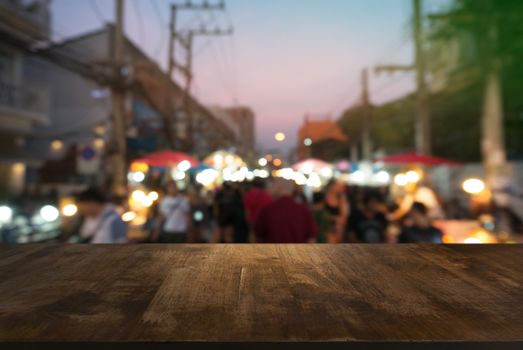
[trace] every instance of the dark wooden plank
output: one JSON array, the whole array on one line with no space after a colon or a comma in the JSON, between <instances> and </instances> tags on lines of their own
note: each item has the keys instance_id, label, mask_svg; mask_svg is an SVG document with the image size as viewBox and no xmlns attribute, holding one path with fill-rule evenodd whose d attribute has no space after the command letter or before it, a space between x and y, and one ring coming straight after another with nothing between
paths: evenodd
<instances>
[{"instance_id":1,"label":"dark wooden plank","mask_svg":"<svg viewBox=\"0 0 523 350\"><path fill-rule=\"evenodd\" d=\"M277 342L281 341L314 342L418 342L427 345L437 342L455 342L461 344L477 341L519 342L523 341L523 246L311 245L133 245L129 246L25 246L0 249L0 341L47 342L121 341L142 342Z\"/></svg>"}]
</instances>

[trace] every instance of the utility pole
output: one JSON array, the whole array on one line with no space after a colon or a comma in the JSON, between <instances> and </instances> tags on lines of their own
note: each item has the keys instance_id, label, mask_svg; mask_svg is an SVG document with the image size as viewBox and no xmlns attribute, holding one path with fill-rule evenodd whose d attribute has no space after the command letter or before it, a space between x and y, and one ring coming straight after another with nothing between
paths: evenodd
<instances>
[{"instance_id":1,"label":"utility pole","mask_svg":"<svg viewBox=\"0 0 523 350\"><path fill-rule=\"evenodd\" d=\"M369 161L371 160L372 154L371 126L371 110L369 94L369 81L368 70L364 69L362 72L362 102L363 106L362 131L362 145L363 159Z\"/></svg>"},{"instance_id":2,"label":"utility pole","mask_svg":"<svg viewBox=\"0 0 523 350\"><path fill-rule=\"evenodd\" d=\"M168 75L169 79L173 79L173 74L177 69L182 73L185 79L185 84L183 101L187 117L186 148L190 151L193 144L192 140L193 118L191 110L190 91L192 87L193 75L192 71L193 61L193 43L195 35L210 35L193 31L189 31L184 39L184 34L177 31L177 15L180 10L209 11L224 10L226 5L223 0L216 4L211 4L206 0L201 4L194 4L189 1L185 3L179 4L175 3L171 5L170 38L168 56ZM176 60L176 55L177 43L180 43L186 49L186 65L179 65ZM173 124L176 124L177 118L173 115ZM167 103L172 104L172 101L167 101Z\"/></svg>"},{"instance_id":3,"label":"utility pole","mask_svg":"<svg viewBox=\"0 0 523 350\"><path fill-rule=\"evenodd\" d=\"M176 4L172 4L171 7L170 33L168 55L168 77L172 79L172 74L174 70L174 64L176 37L177 12L178 8Z\"/></svg>"},{"instance_id":4,"label":"utility pole","mask_svg":"<svg viewBox=\"0 0 523 350\"><path fill-rule=\"evenodd\" d=\"M497 29L495 23L489 19L488 38L488 44L494 56L488 64L488 70L485 83L484 97L482 115L482 136L481 145L487 185L493 190L504 185L500 182L510 174L511 170L507 163L505 145L505 141L503 117L503 105L502 90L500 74L501 64L497 54Z\"/></svg>"},{"instance_id":5,"label":"utility pole","mask_svg":"<svg viewBox=\"0 0 523 350\"><path fill-rule=\"evenodd\" d=\"M209 4L206 0L201 4L194 4L189 1L185 3L181 4L173 3L171 6L170 35L168 57L168 73L170 78L175 71L176 65L176 57L175 53L176 49L176 43L179 38L179 34L177 30L177 17L178 11L183 10L208 11L221 10L225 10L225 4L223 0L222 0L217 4Z\"/></svg>"},{"instance_id":6,"label":"utility pole","mask_svg":"<svg viewBox=\"0 0 523 350\"><path fill-rule=\"evenodd\" d=\"M194 41L197 36L225 36L234 34L232 28L225 30L217 28L213 30L209 30L204 27L197 30L190 30L185 35L181 33L177 35L181 46L185 49L186 55L186 60L185 64L179 64L174 60L174 67L178 69L185 78L184 95L184 100L185 110L187 114L187 148L190 149L193 145L193 139L192 139L194 127L194 118L192 110L191 92L194 74L193 71L193 53Z\"/></svg>"},{"instance_id":7,"label":"utility pole","mask_svg":"<svg viewBox=\"0 0 523 350\"><path fill-rule=\"evenodd\" d=\"M481 149L486 182L490 190L494 191L498 188L503 186L503 182L511 175L512 171L510 164L507 161L505 143L503 100L501 77L501 63L498 52L498 28L495 20L498 15L494 13L485 13L484 15L473 17L457 14L435 15L429 17L434 20L452 20L470 24L475 22L476 25L485 25L487 29L487 35L477 40L485 40L488 51L489 58L486 64L483 97L483 103L481 115Z\"/></svg>"},{"instance_id":8,"label":"utility pole","mask_svg":"<svg viewBox=\"0 0 523 350\"><path fill-rule=\"evenodd\" d=\"M422 8L422 0L412 0L413 8L413 38L415 50L415 62L413 66L389 65L379 66L375 69L377 73L384 72L392 73L400 71L416 72L417 92L415 127L415 144L417 153L422 154L431 154L430 123L430 115L428 93L426 79L426 66L425 55L423 47L423 31Z\"/></svg>"},{"instance_id":9,"label":"utility pole","mask_svg":"<svg viewBox=\"0 0 523 350\"><path fill-rule=\"evenodd\" d=\"M430 115L428 103L428 97L426 79L426 70L425 53L423 49L423 31L422 8L422 0L413 0L414 17L413 22L413 33L415 48L415 60L417 87L417 103L416 134L416 146L418 153L427 155L431 154Z\"/></svg>"},{"instance_id":10,"label":"utility pole","mask_svg":"<svg viewBox=\"0 0 523 350\"><path fill-rule=\"evenodd\" d=\"M110 159L111 189L114 194L119 195L124 195L126 191L126 150L125 117L125 89L122 77L122 71L124 64L124 37L123 33L124 11L124 0L115 0L116 19L113 34L113 68L112 101L112 133Z\"/></svg>"}]
</instances>

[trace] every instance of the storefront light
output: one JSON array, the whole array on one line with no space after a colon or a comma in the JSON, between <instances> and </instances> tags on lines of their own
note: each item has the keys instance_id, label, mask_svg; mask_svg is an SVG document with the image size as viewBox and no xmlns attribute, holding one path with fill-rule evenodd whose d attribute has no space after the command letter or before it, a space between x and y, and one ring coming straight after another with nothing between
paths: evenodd
<instances>
[{"instance_id":1,"label":"storefront light","mask_svg":"<svg viewBox=\"0 0 523 350\"><path fill-rule=\"evenodd\" d=\"M178 164L178 169L183 172L184 172L188 171L191 167L191 163L187 160L184 160Z\"/></svg>"},{"instance_id":2,"label":"storefront light","mask_svg":"<svg viewBox=\"0 0 523 350\"><path fill-rule=\"evenodd\" d=\"M360 184L364 182L366 178L364 171L358 170L350 174L350 179L353 183Z\"/></svg>"},{"instance_id":3,"label":"storefront light","mask_svg":"<svg viewBox=\"0 0 523 350\"><path fill-rule=\"evenodd\" d=\"M57 139L51 142L50 147L53 152L59 152L63 149L64 145L62 141Z\"/></svg>"},{"instance_id":4,"label":"storefront light","mask_svg":"<svg viewBox=\"0 0 523 350\"><path fill-rule=\"evenodd\" d=\"M147 196L142 199L141 204L146 207L147 207L147 208L152 206L154 202L152 199Z\"/></svg>"},{"instance_id":5,"label":"storefront light","mask_svg":"<svg viewBox=\"0 0 523 350\"><path fill-rule=\"evenodd\" d=\"M314 170L312 165L308 163L304 165L303 165L301 169L302 172L306 175L308 175L312 173L313 171Z\"/></svg>"},{"instance_id":6,"label":"storefront light","mask_svg":"<svg viewBox=\"0 0 523 350\"><path fill-rule=\"evenodd\" d=\"M205 186L209 186L218 178L219 174L216 170L212 169L207 169L203 171L196 175L196 181L202 185Z\"/></svg>"},{"instance_id":7,"label":"storefront light","mask_svg":"<svg viewBox=\"0 0 523 350\"><path fill-rule=\"evenodd\" d=\"M299 186L302 186L306 184L307 182L307 178L303 174L298 172L298 173L295 174L295 180L294 178L295 183Z\"/></svg>"},{"instance_id":8,"label":"storefront light","mask_svg":"<svg viewBox=\"0 0 523 350\"><path fill-rule=\"evenodd\" d=\"M131 197L134 201L138 202L142 202L145 197L146 199L146 195L144 191L140 190L136 190L132 192Z\"/></svg>"},{"instance_id":9,"label":"storefront light","mask_svg":"<svg viewBox=\"0 0 523 350\"><path fill-rule=\"evenodd\" d=\"M223 163L223 156L219 154L216 154L213 158L214 164L217 166L221 166Z\"/></svg>"},{"instance_id":10,"label":"storefront light","mask_svg":"<svg viewBox=\"0 0 523 350\"><path fill-rule=\"evenodd\" d=\"M388 184L390 181L390 177L389 173L383 170L381 171L379 171L376 175L376 181L380 184Z\"/></svg>"},{"instance_id":11,"label":"storefront light","mask_svg":"<svg viewBox=\"0 0 523 350\"><path fill-rule=\"evenodd\" d=\"M105 146L105 142L103 138L96 138L94 141L94 147L99 150L103 149Z\"/></svg>"},{"instance_id":12,"label":"storefront light","mask_svg":"<svg viewBox=\"0 0 523 350\"><path fill-rule=\"evenodd\" d=\"M408 180L406 175L401 173L399 174L397 174L394 179L394 183L398 186L403 187L407 185L409 181Z\"/></svg>"},{"instance_id":13,"label":"storefront light","mask_svg":"<svg viewBox=\"0 0 523 350\"><path fill-rule=\"evenodd\" d=\"M158 192L154 191L150 192L147 196L149 198L153 201L155 201L159 199L159 195Z\"/></svg>"},{"instance_id":14,"label":"storefront light","mask_svg":"<svg viewBox=\"0 0 523 350\"><path fill-rule=\"evenodd\" d=\"M62 215L64 215L66 217L71 217L75 215L78 211L78 207L74 204L71 203L66 205L62 208Z\"/></svg>"},{"instance_id":15,"label":"storefront light","mask_svg":"<svg viewBox=\"0 0 523 350\"><path fill-rule=\"evenodd\" d=\"M131 174L131 178L133 182L140 183L144 181L145 179L145 174L143 172L139 171Z\"/></svg>"},{"instance_id":16,"label":"storefront light","mask_svg":"<svg viewBox=\"0 0 523 350\"><path fill-rule=\"evenodd\" d=\"M303 140L305 141L303 142L306 147L308 147L312 146L312 142L313 143L311 138L307 138Z\"/></svg>"},{"instance_id":17,"label":"storefront light","mask_svg":"<svg viewBox=\"0 0 523 350\"><path fill-rule=\"evenodd\" d=\"M174 178L179 181L184 180L186 177L186 173L182 171L177 171L175 174Z\"/></svg>"},{"instance_id":18,"label":"storefront light","mask_svg":"<svg viewBox=\"0 0 523 350\"><path fill-rule=\"evenodd\" d=\"M270 174L269 173L268 171L263 169L264 170L259 170L257 175L255 176L262 178L268 178Z\"/></svg>"},{"instance_id":19,"label":"storefront light","mask_svg":"<svg viewBox=\"0 0 523 350\"><path fill-rule=\"evenodd\" d=\"M13 214L13 212L11 208L7 206L0 206L0 224L6 224L10 222L12 218Z\"/></svg>"},{"instance_id":20,"label":"storefront light","mask_svg":"<svg viewBox=\"0 0 523 350\"><path fill-rule=\"evenodd\" d=\"M43 219L47 222L52 222L56 221L59 217L60 213L56 207L49 205L47 205L41 208L39 213L42 218Z\"/></svg>"},{"instance_id":21,"label":"storefront light","mask_svg":"<svg viewBox=\"0 0 523 350\"><path fill-rule=\"evenodd\" d=\"M149 167L148 164L139 162L132 162L131 165L130 170L133 172L141 172L145 173L149 171Z\"/></svg>"},{"instance_id":22,"label":"storefront light","mask_svg":"<svg viewBox=\"0 0 523 350\"><path fill-rule=\"evenodd\" d=\"M327 178L331 178L333 176L333 172L331 168L327 167L325 167L321 169L320 173L323 177Z\"/></svg>"},{"instance_id":23,"label":"storefront light","mask_svg":"<svg viewBox=\"0 0 523 350\"><path fill-rule=\"evenodd\" d=\"M467 193L472 194L478 194L484 191L485 189L485 183L481 180L473 178L464 181L462 185L463 190Z\"/></svg>"},{"instance_id":24,"label":"storefront light","mask_svg":"<svg viewBox=\"0 0 523 350\"><path fill-rule=\"evenodd\" d=\"M258 161L259 166L263 167L266 166L267 166L268 162L266 158L260 158Z\"/></svg>"},{"instance_id":25,"label":"storefront light","mask_svg":"<svg viewBox=\"0 0 523 350\"><path fill-rule=\"evenodd\" d=\"M283 168L285 169L278 170L277 173L278 177L285 178L283 179L289 180L293 180L295 176L294 170L290 168Z\"/></svg>"},{"instance_id":26,"label":"storefront light","mask_svg":"<svg viewBox=\"0 0 523 350\"><path fill-rule=\"evenodd\" d=\"M411 183L416 183L420 181L420 175L415 171L408 171L405 175L408 182Z\"/></svg>"},{"instance_id":27,"label":"storefront light","mask_svg":"<svg viewBox=\"0 0 523 350\"><path fill-rule=\"evenodd\" d=\"M132 222L137 216L138 215L134 212L130 211L125 213L121 216L122 221L129 223L127 222Z\"/></svg>"},{"instance_id":28,"label":"storefront light","mask_svg":"<svg viewBox=\"0 0 523 350\"><path fill-rule=\"evenodd\" d=\"M480 244L484 243L478 238L474 237L467 237L469 238L465 239L464 243L467 244Z\"/></svg>"},{"instance_id":29,"label":"storefront light","mask_svg":"<svg viewBox=\"0 0 523 350\"><path fill-rule=\"evenodd\" d=\"M307 181L306 180L306 185L310 187L316 188L320 188L322 184L321 181L320 177L316 173L312 173L309 177Z\"/></svg>"}]
</instances>

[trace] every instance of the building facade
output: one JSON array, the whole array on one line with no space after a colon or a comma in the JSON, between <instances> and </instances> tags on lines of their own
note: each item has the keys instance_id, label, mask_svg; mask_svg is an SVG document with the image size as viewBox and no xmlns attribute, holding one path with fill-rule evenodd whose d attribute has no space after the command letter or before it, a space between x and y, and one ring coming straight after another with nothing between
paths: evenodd
<instances>
[{"instance_id":1,"label":"building facade","mask_svg":"<svg viewBox=\"0 0 523 350\"><path fill-rule=\"evenodd\" d=\"M29 169L31 182L40 184L61 183L101 184L106 170L103 166L111 134L112 96L111 91L114 26L108 25L102 29L53 44L49 37L49 1L35 1L30 5L23 5L28 1L2 1L0 5L0 85L0 138L3 148L0 158L0 183L13 189L12 181L18 181L21 189L26 181L19 174ZM170 79L152 59L126 38L124 47L125 103L125 126L129 162L145 153L168 148L189 151L194 155L203 157L216 149L230 146L234 138L231 130L193 97L187 97L182 88Z\"/></svg>"},{"instance_id":2,"label":"building facade","mask_svg":"<svg viewBox=\"0 0 523 350\"><path fill-rule=\"evenodd\" d=\"M236 153L249 162L254 162L256 155L255 117L254 113L249 107L225 107L213 106L209 108L217 120L218 118L227 128L233 132L234 139L233 137L230 147Z\"/></svg>"},{"instance_id":3,"label":"building facade","mask_svg":"<svg viewBox=\"0 0 523 350\"><path fill-rule=\"evenodd\" d=\"M303 160L309 158L316 158L328 161L333 161L340 158L346 158L348 155L348 151L346 151L348 138L340 129L336 121L325 119L313 120L306 116L303 124L298 133L298 143L297 147L299 160Z\"/></svg>"},{"instance_id":4,"label":"building facade","mask_svg":"<svg viewBox=\"0 0 523 350\"><path fill-rule=\"evenodd\" d=\"M2 150L0 154L0 196L17 195L22 191L26 173L26 164L38 164L38 159L26 151L25 145L34 127L50 124L49 110L49 93L48 86L35 81L28 71L28 51L38 42L49 39L50 27L49 1L25 1L8 0L0 2L0 146Z\"/></svg>"},{"instance_id":5,"label":"building facade","mask_svg":"<svg viewBox=\"0 0 523 350\"><path fill-rule=\"evenodd\" d=\"M256 154L256 138L255 115L251 108L243 106L226 108L225 110L232 118L238 127L240 132L237 142L238 153L247 160L254 161Z\"/></svg>"}]
</instances>

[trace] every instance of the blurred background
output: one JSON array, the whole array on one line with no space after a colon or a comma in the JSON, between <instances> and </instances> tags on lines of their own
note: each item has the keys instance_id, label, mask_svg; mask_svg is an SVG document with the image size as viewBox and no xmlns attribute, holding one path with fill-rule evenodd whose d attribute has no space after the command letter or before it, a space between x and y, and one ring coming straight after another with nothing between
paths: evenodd
<instances>
[{"instance_id":1,"label":"blurred background","mask_svg":"<svg viewBox=\"0 0 523 350\"><path fill-rule=\"evenodd\" d=\"M0 227L2 244L14 244L51 241L85 243L161 242L388 243L512 243L523 241L523 2L516 0L333 0L275 1L75 0L0 0ZM293 229L310 214L311 224L288 236ZM290 212L287 218L277 216L278 209ZM293 184L292 194L280 181Z\"/></svg>"}]
</instances>

